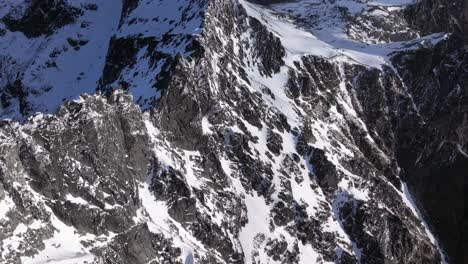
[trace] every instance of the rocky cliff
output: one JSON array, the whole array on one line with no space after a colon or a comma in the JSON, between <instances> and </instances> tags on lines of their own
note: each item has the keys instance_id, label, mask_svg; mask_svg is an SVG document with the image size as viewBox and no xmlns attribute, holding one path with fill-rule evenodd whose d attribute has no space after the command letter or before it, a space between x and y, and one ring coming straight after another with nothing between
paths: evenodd
<instances>
[{"instance_id":1,"label":"rocky cliff","mask_svg":"<svg viewBox=\"0 0 468 264\"><path fill-rule=\"evenodd\" d=\"M461 1L441 7L437 1L414 2L410 0L368 1L349 0L331 1L306 0L296 1L193 0L161 1L124 0L119 5L97 1L37 1L0 2L1 29L0 80L1 117L0 136L0 259L7 263L439 263L463 263L464 177L468 168L467 141L467 94L466 5ZM415 17L430 17L428 24Z\"/></svg>"}]
</instances>

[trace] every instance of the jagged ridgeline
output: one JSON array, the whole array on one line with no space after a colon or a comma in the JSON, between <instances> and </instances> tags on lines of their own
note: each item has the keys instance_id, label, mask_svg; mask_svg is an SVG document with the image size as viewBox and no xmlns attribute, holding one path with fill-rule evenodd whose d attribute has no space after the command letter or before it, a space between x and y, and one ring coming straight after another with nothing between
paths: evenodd
<instances>
[{"instance_id":1,"label":"jagged ridgeline","mask_svg":"<svg viewBox=\"0 0 468 264\"><path fill-rule=\"evenodd\" d=\"M468 171L468 55L468 6L464 0L294 0L134 0L112 1L84 0L0 0L0 263L94 263L98 264L155 263L262 263L464 263L464 179Z\"/></svg>"}]
</instances>

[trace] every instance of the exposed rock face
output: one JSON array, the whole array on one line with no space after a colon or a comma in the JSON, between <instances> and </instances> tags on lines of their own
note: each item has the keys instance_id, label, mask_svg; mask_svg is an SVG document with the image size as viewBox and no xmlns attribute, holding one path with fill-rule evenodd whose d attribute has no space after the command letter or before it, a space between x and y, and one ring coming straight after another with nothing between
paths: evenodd
<instances>
[{"instance_id":1,"label":"exposed rock face","mask_svg":"<svg viewBox=\"0 0 468 264\"><path fill-rule=\"evenodd\" d=\"M69 1L51 2L79 13L65 24L48 23L48 30L29 35L20 27L33 10L7 24L11 6L4 4L5 39L31 42L37 55L22 57L7 48L1 62L10 62L0 72L7 79L0 83L1 116L24 121L3 121L0 130L0 260L9 263L26 263L30 260L69 260L73 263L363 263L459 263L462 257L463 204L463 174L467 169L467 53L460 23L463 12L445 11L457 19L436 15L428 27L411 18L436 4L429 1L407 6L406 0L391 6L356 0L328 1L259 1L227 0L125 1L117 8L98 1L79 5ZM44 76L62 71L62 76L54 83ZM98 91L98 95L84 95L78 100L66 100L82 93ZM439 34L418 37L440 31L456 32L450 36ZM77 58L89 58L86 71ZM79 70L67 66L76 59ZM103 9L113 14L101 19ZM55 115L33 114L37 110Z\"/></svg>"},{"instance_id":2,"label":"exposed rock face","mask_svg":"<svg viewBox=\"0 0 468 264\"><path fill-rule=\"evenodd\" d=\"M263 5L267 5L279 3L284 2L289 2L292 0L250 0L250 2L257 4Z\"/></svg>"},{"instance_id":3,"label":"exposed rock face","mask_svg":"<svg viewBox=\"0 0 468 264\"><path fill-rule=\"evenodd\" d=\"M148 144L148 138L140 111L131 101L130 96L119 93L111 95L108 99L97 96L85 96L79 101L71 101L66 103L55 116L37 116L22 125L12 122L3 122L1 126L2 143L0 173L2 202L11 207L2 218L0 226L2 235L2 263L21 263L20 256L35 256L39 259L45 258L41 250L49 251L50 243L55 243L56 250L64 252L62 258L81 258L85 260L109 260L113 263L144 263L156 258L172 260L179 254L177 249L172 247L171 241L151 233L145 223L137 225L135 218L142 205L139 194L139 185L146 178L150 155ZM67 253L71 246L77 247L80 251ZM164 248L165 255L155 254ZM19 241L19 246L15 246L14 241Z\"/></svg>"},{"instance_id":4,"label":"exposed rock face","mask_svg":"<svg viewBox=\"0 0 468 264\"><path fill-rule=\"evenodd\" d=\"M76 17L82 15L82 11L80 9L70 6L64 0L47 0L43 1L39 0L32 0L18 6L1 19L10 31L19 31L23 33L28 37L38 37L44 34L52 34L54 30L62 27L75 21ZM20 9L24 9L24 13L22 15Z\"/></svg>"},{"instance_id":5,"label":"exposed rock face","mask_svg":"<svg viewBox=\"0 0 468 264\"><path fill-rule=\"evenodd\" d=\"M453 32L460 33L465 36L467 32L468 28L467 24L468 20L468 4L462 0L445 1L439 0L421 0L405 10L406 16L412 26L420 29L423 34L429 34L435 32Z\"/></svg>"},{"instance_id":6,"label":"exposed rock face","mask_svg":"<svg viewBox=\"0 0 468 264\"><path fill-rule=\"evenodd\" d=\"M464 212L464 180L468 165L466 158L467 131L466 114L468 78L466 73L467 57L467 32L468 16L468 6L465 1L451 1L450 3L437 1L421 1L405 10L405 12L412 26L418 28L425 34L436 32L448 32L452 34L449 38L433 47L426 47L415 51L402 53L394 57L394 62L407 86L426 124L417 128L409 124L403 129L399 146L399 163L404 170L405 176L419 204L439 235L440 239L453 263L463 263L463 232L459 229L463 226ZM419 136L416 141L414 136L416 130ZM437 152L428 151L437 148Z\"/></svg>"},{"instance_id":7,"label":"exposed rock face","mask_svg":"<svg viewBox=\"0 0 468 264\"><path fill-rule=\"evenodd\" d=\"M441 242L453 263L462 263L464 258L463 253L463 226L465 211L464 207L465 177L468 167L467 156L465 150L468 143L466 135L468 131L467 120L467 98L468 76L467 71L468 59L467 55L468 47L466 26L468 22L466 15L468 7L465 1L454 1L449 3L433 1L422 1L408 9L408 13L413 19L413 25L422 29L424 33L444 31L453 33L449 38L433 47L426 47L415 51L402 53L394 57L394 63L399 69L400 75L408 86L408 90L417 106L425 124L416 128L411 124L407 124L401 133L398 154L399 163L404 170L405 179L409 183L418 203L439 235ZM420 136L415 137L415 131Z\"/></svg>"},{"instance_id":8,"label":"exposed rock face","mask_svg":"<svg viewBox=\"0 0 468 264\"><path fill-rule=\"evenodd\" d=\"M398 158L400 166L405 169L404 174L419 203L434 226L449 254L454 257L454 263L459 263L462 259L462 233L459 228L464 220L464 175L468 168L467 157L465 152L467 141L466 134L468 130L466 116L466 111L468 79L464 69L468 63L465 48L450 50L454 40L452 38L447 41L439 44L435 47L420 50L395 57L395 61L401 65L400 72L408 86L411 94L419 108L423 119L427 123L417 126L409 123L404 125L399 137ZM421 68L422 63L429 66ZM428 151L435 148L437 152ZM408 56L412 62L408 64Z\"/></svg>"}]
</instances>

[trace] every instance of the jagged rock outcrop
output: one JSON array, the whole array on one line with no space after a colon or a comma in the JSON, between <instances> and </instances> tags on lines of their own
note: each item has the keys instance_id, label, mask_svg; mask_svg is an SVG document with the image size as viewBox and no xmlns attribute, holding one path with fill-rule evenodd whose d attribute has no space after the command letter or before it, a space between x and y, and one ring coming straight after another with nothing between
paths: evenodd
<instances>
[{"instance_id":1,"label":"jagged rock outcrop","mask_svg":"<svg viewBox=\"0 0 468 264\"><path fill-rule=\"evenodd\" d=\"M425 1L408 7L407 0L390 5L354 0L332 1L258 1L228 0L122 1L120 8L95 0L83 5L65 1L53 2L78 12L67 24L49 23L46 31L31 35L19 27L32 11L8 24L8 15L4 15L4 39L33 46L23 58L4 45L0 82L1 116L24 122L2 121L0 144L0 244L2 261L27 264L28 260L69 260L82 263L340 263L457 263L461 253L463 171L468 163L466 153L466 54L459 20L463 13L443 9L457 19L437 15L427 26L411 18L433 6ZM97 91L98 95L84 95L78 100L68 100L82 93ZM431 34L441 31L454 31L453 35ZM454 175L449 182L443 174ZM27 1L18 7L31 7ZM13 7L4 4L8 14ZM56 115L32 114L37 111ZM72 237L70 245L63 240ZM90 59L85 64L79 57Z\"/></svg>"},{"instance_id":2,"label":"jagged rock outcrop","mask_svg":"<svg viewBox=\"0 0 468 264\"><path fill-rule=\"evenodd\" d=\"M64 0L51 0L41 1L31 0L33 1L28 1L27 6L14 8L8 14L1 19L9 30L14 31L19 31L23 33L28 37L38 37L44 34L52 34L53 31L66 25L73 23L78 16L82 15L82 11L79 9L69 5ZM87 8L93 8L92 4L84 7Z\"/></svg>"},{"instance_id":3,"label":"jagged rock outcrop","mask_svg":"<svg viewBox=\"0 0 468 264\"><path fill-rule=\"evenodd\" d=\"M468 22L468 5L463 1L454 1L449 3L434 1L421 1L407 10L413 25L419 28L426 34L443 31L452 33L447 39L436 45L396 55L393 60L426 124L415 128L412 124L406 125L401 134L398 153L401 166L404 170L405 178L412 190L419 205L434 228L453 263L462 263L464 258L463 253L463 226L465 211L464 207L465 175L468 168L468 157L465 151L468 142L465 136L468 132L467 115L468 60L467 55L468 47L466 26Z\"/></svg>"},{"instance_id":4,"label":"jagged rock outcrop","mask_svg":"<svg viewBox=\"0 0 468 264\"><path fill-rule=\"evenodd\" d=\"M432 47L394 57L400 67L400 73L403 77L425 123L419 126L409 123L403 127L399 137L398 152L398 158L400 166L405 169L405 178L410 185L421 208L425 210L427 217L434 226L442 241L450 255L454 256L454 263L459 263L461 259L462 237L461 227L464 216L464 174L468 168L467 157L465 152L467 141L466 137L467 129L466 115L467 95L466 88L468 84L464 68L468 65L468 61L465 54L464 48L450 51L450 46L453 45L452 39ZM420 67L422 60L428 67Z\"/></svg>"},{"instance_id":5,"label":"jagged rock outcrop","mask_svg":"<svg viewBox=\"0 0 468 264\"><path fill-rule=\"evenodd\" d=\"M436 32L452 32L466 36L468 28L467 26L468 16L468 6L466 1L460 0L447 1L435 0L419 0L414 4L405 9L406 17L412 26L418 28L424 34L428 34Z\"/></svg>"},{"instance_id":6,"label":"jagged rock outcrop","mask_svg":"<svg viewBox=\"0 0 468 264\"><path fill-rule=\"evenodd\" d=\"M22 125L12 122L3 121L1 128L2 141L0 171L2 206L1 233L2 263L20 263L27 257L48 262L66 259L75 260L94 260L97 264L101 260L114 263L144 263L154 259L174 261L180 253L180 249L174 247L169 239L151 233L145 223L137 224L134 220L142 206L139 194L139 186L147 174L150 155L148 147L148 138L140 111L131 101L131 96L119 93L111 95L108 99L97 96L85 96L79 101L71 101L66 103L55 116L36 116ZM8 211L3 211L3 206L10 207ZM163 249L165 254L156 254ZM62 253L54 255L54 250Z\"/></svg>"}]
</instances>

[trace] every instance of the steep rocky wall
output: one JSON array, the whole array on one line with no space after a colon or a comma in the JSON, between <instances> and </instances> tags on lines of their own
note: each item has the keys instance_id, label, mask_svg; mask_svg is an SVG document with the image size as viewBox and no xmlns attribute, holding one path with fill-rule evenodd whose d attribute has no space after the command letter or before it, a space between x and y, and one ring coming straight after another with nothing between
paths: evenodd
<instances>
[{"instance_id":1,"label":"steep rocky wall","mask_svg":"<svg viewBox=\"0 0 468 264\"><path fill-rule=\"evenodd\" d=\"M107 98L83 95L81 101L71 101L66 103L55 116L38 115L22 125L14 122L3 121L0 130L2 140L0 160L0 196L2 200L2 209L5 204L9 208L1 218L0 223L2 253L0 259L1 263L21 263L32 257L37 260L52 261L62 258L93 260L97 262L104 260L114 263L145 263L158 255L161 259L174 260L180 253L178 248L172 248L172 242L149 231L147 226L136 222L137 211L141 208L139 185L146 177L150 156L147 133L144 127L142 114L129 95L117 93ZM164 247L171 250L164 255L156 253ZM129 248L122 248L126 243Z\"/></svg>"},{"instance_id":2,"label":"steep rocky wall","mask_svg":"<svg viewBox=\"0 0 468 264\"><path fill-rule=\"evenodd\" d=\"M405 10L406 16L411 25L419 29L424 34L428 34L438 32L453 32L466 38L468 31L468 5L466 1L460 0L442 1L444 0L421 0L409 7Z\"/></svg>"},{"instance_id":3,"label":"steep rocky wall","mask_svg":"<svg viewBox=\"0 0 468 264\"><path fill-rule=\"evenodd\" d=\"M0 221L2 258L20 264L22 256L45 257L60 241L60 234L69 234L76 241L66 258L115 263L352 263L441 263L441 250L430 231L434 230L450 257L459 252L461 198L448 207L446 201L460 198L462 173L465 169L466 131L466 53L454 39L443 40L434 46L431 38L406 42L404 52L395 52L391 64L382 59L377 66L352 55L364 51L356 46L339 46L342 40L325 44L295 24L306 25L317 23L313 15L289 20L266 7L235 0L181 0L177 1L124 1L108 50L100 55L104 61L98 87L106 95L84 96L82 100L67 102L55 116L38 116L22 125L6 121L2 127L0 208L7 208L5 221ZM19 82L2 91L2 103L17 102L26 117L35 109L28 101L35 93ZM350 21L351 11L335 5L337 1L323 1L313 7L330 10L328 25ZM295 40L305 37L319 52L292 45L288 38ZM375 39L384 42L399 32L385 24L384 32ZM120 87L134 95L133 99L145 112L141 113L128 95L112 91ZM371 59L384 55L362 43ZM417 35L415 29L400 39L410 40ZM457 176L448 184L443 174L452 173ZM389 23L401 13L391 13L384 22ZM23 239L20 250L14 244L15 239ZM410 193L414 193L418 207L414 206ZM408 25L397 20L403 30Z\"/></svg>"},{"instance_id":4,"label":"steep rocky wall","mask_svg":"<svg viewBox=\"0 0 468 264\"><path fill-rule=\"evenodd\" d=\"M145 110L155 105L161 95L166 92L177 60L177 56L186 57L193 55L199 50L196 37L203 25L205 9L209 1L203 0L184 0L180 1L141 2L137 1L125 1L118 29L110 42L106 57L106 63L99 84L98 89L105 92L110 92L117 87L132 92L137 103ZM149 10L162 10L162 12L155 14Z\"/></svg>"},{"instance_id":5,"label":"steep rocky wall","mask_svg":"<svg viewBox=\"0 0 468 264\"><path fill-rule=\"evenodd\" d=\"M404 171L404 177L408 182L420 207L435 230L453 263L463 263L463 245L465 205L465 178L468 167L468 157L466 153L468 128L467 123L468 97L468 71L467 43L468 7L466 1L421 1L406 10L410 23L427 34L442 31L452 33L449 38L436 45L423 48L416 51L400 53L393 58L393 62L396 66L423 119L425 124L416 129L409 123L403 126L399 136L398 159Z\"/></svg>"},{"instance_id":6,"label":"steep rocky wall","mask_svg":"<svg viewBox=\"0 0 468 264\"><path fill-rule=\"evenodd\" d=\"M425 212L426 217L434 227L452 261L457 264L463 259L462 251L464 208L464 185L466 173L468 169L468 157L465 151L468 143L466 135L468 133L467 118L468 101L467 92L468 82L466 69L468 65L467 48L462 46L463 41L455 35L433 47L424 48L414 52L402 53L394 57L394 63L397 67L424 121L424 125L416 126L410 122L403 123L399 130L398 147L397 153L399 164L404 170L404 177L409 184L420 206Z\"/></svg>"},{"instance_id":7,"label":"steep rocky wall","mask_svg":"<svg viewBox=\"0 0 468 264\"><path fill-rule=\"evenodd\" d=\"M10 31L19 31L23 33L28 37L38 37L44 34L51 34L53 31L66 25L74 22L77 17L83 14L83 13L80 9L70 6L64 1L47 0L45 1L28 1L23 5L26 5L24 14L18 14L19 11L15 9L2 18L2 20ZM21 9L23 7L17 7L17 9Z\"/></svg>"},{"instance_id":8,"label":"steep rocky wall","mask_svg":"<svg viewBox=\"0 0 468 264\"><path fill-rule=\"evenodd\" d=\"M172 204L174 212L190 211L195 213L187 219L176 212L173 216L197 237L205 230L224 230L230 238L218 235L217 244L206 244L218 251L225 261L264 261L270 259L285 263L303 262L303 253L309 245L318 255L316 261L354 262L359 259L364 262L383 261L398 259L403 262L409 260L437 263L441 260L436 248L428 242L424 229L411 210L394 200L402 195L398 169L394 155L396 138L388 133L395 130L395 120L407 116L420 121L401 80L389 69L382 71L344 63L334 63L315 56L305 57L291 64L285 65L285 51L275 35L266 28L263 22L248 16L243 6L231 1L216 1L209 5L201 44L203 51L200 56L179 60L167 93L158 104L154 114L156 127L160 128L163 138L180 148L192 151L190 158L201 170L194 172L198 181L178 181L176 190L187 201L180 204L172 202L170 197L160 196ZM268 209L269 232L248 229L250 224L260 221L252 213L252 199L256 199ZM153 178L157 194L162 186L173 186L166 174ZM263 80L286 74L287 83L264 85ZM232 201L223 208L214 203L216 209L210 212L207 205L215 201L226 202L226 198ZM310 192L314 198L305 199L298 191L298 187L304 193ZM247 237L244 230L249 230L256 239ZM277 47L266 52L262 52L262 47ZM314 199L320 201L318 205L311 205ZM345 235L341 237L338 232L341 227ZM319 132L320 126L325 127L325 132ZM350 151L349 155L334 155ZM232 226L227 219L238 224Z\"/></svg>"},{"instance_id":9,"label":"steep rocky wall","mask_svg":"<svg viewBox=\"0 0 468 264\"><path fill-rule=\"evenodd\" d=\"M119 22L121 10L121 3L116 3L97 1L72 1L62 0L28 1L0 1L0 44L1 48L0 61L1 66L0 91L1 103L0 116L4 119L24 120L38 112L51 114L56 112L65 100L76 98L82 93L94 93L105 64L105 57L111 37L115 32Z\"/></svg>"}]
</instances>

